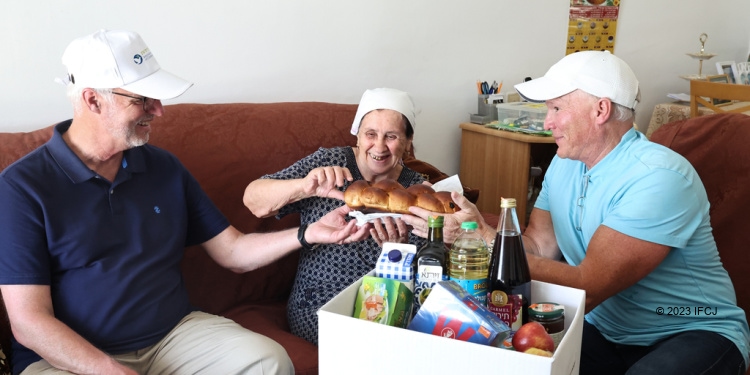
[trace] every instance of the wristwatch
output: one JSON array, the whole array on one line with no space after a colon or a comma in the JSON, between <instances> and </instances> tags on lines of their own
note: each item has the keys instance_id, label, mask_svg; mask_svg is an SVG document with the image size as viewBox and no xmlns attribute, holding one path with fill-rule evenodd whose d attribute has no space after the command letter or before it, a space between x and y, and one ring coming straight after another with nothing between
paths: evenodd
<instances>
[{"instance_id":1,"label":"wristwatch","mask_svg":"<svg viewBox=\"0 0 750 375\"><path fill-rule=\"evenodd\" d=\"M307 250L311 250L315 249L318 245L318 244L314 245L310 245L304 238L305 232L308 226L308 224L301 224L298 231L297 238L303 249Z\"/></svg>"}]
</instances>

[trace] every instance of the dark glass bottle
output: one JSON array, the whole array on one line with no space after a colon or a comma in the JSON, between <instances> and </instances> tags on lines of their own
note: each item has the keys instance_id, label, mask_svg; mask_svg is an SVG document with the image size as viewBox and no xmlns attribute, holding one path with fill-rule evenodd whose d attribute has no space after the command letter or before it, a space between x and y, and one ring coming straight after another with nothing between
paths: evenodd
<instances>
[{"instance_id":1,"label":"dark glass bottle","mask_svg":"<svg viewBox=\"0 0 750 375\"><path fill-rule=\"evenodd\" d=\"M429 294L432 288L437 282L449 279L448 259L447 255L449 250L444 243L443 236L443 216L430 216L428 219L428 228L427 243L417 251L413 265L415 278L413 315L415 315L422 304Z\"/></svg>"},{"instance_id":2,"label":"dark glass bottle","mask_svg":"<svg viewBox=\"0 0 750 375\"><path fill-rule=\"evenodd\" d=\"M511 336L505 341L508 346L513 335L523 324L528 322L528 309L531 298L531 278L528 264L522 241L520 228L516 212L516 200L512 198L501 198L501 206L500 219L493 248L488 280L487 308L492 311L511 328Z\"/></svg>"}]
</instances>

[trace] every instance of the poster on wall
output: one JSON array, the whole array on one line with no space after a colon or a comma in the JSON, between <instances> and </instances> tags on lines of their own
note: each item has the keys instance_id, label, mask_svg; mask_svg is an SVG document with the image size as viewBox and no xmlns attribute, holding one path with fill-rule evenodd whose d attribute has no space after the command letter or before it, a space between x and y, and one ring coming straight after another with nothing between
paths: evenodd
<instances>
[{"instance_id":1,"label":"poster on wall","mask_svg":"<svg viewBox=\"0 0 750 375\"><path fill-rule=\"evenodd\" d=\"M570 9L567 46L566 51L566 55L575 52L587 50L607 50L613 53L616 40L616 28L621 0L570 0Z\"/></svg>"}]
</instances>

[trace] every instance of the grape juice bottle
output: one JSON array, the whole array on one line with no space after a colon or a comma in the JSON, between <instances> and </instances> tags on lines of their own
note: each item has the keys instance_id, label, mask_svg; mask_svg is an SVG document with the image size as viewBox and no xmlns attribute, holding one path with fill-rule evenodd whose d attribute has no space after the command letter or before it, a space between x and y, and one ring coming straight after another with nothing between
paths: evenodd
<instances>
[{"instance_id":1,"label":"grape juice bottle","mask_svg":"<svg viewBox=\"0 0 750 375\"><path fill-rule=\"evenodd\" d=\"M511 334L504 344L509 347L513 334L524 324L528 322L528 309L531 298L531 278L516 212L516 200L512 198L502 198L500 217L490 263L487 299L487 308L493 312L511 328Z\"/></svg>"}]
</instances>

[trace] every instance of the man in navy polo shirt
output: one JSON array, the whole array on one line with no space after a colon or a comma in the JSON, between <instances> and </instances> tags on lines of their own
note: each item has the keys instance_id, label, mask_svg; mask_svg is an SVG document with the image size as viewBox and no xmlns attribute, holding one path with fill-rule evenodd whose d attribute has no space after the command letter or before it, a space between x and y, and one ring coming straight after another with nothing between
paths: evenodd
<instances>
[{"instance_id":1,"label":"man in navy polo shirt","mask_svg":"<svg viewBox=\"0 0 750 375\"><path fill-rule=\"evenodd\" d=\"M51 140L0 173L0 285L13 331L13 372L29 374L51 373L120 374L156 373L211 374L293 374L293 366L283 347L268 338L245 329L230 320L192 309L178 268L186 246L200 244L218 264L238 272L248 271L269 263L300 247L296 229L264 234L242 234L227 221L180 162L169 152L147 145L151 120L163 114L162 99L174 98L185 92L192 84L163 70L138 34L132 32L102 30L71 42L61 59L68 70L68 95L74 107L74 118L57 125ZM346 207L332 212L302 232L301 242L338 243L357 241L369 236L367 225L357 229L354 221L345 223Z\"/></svg>"}]
</instances>

